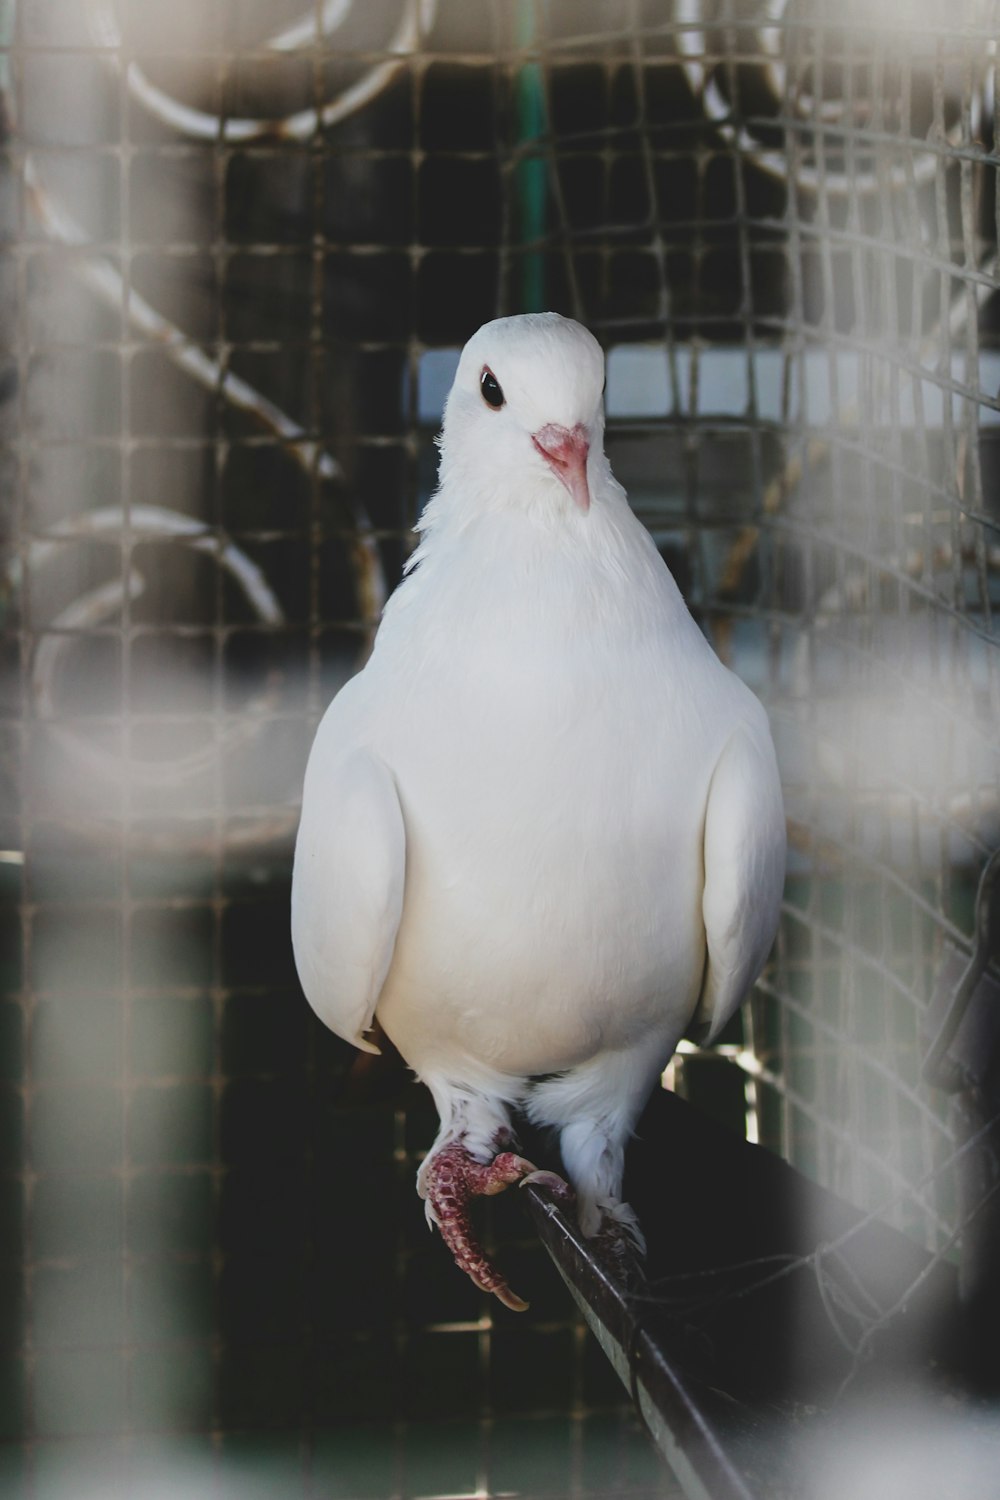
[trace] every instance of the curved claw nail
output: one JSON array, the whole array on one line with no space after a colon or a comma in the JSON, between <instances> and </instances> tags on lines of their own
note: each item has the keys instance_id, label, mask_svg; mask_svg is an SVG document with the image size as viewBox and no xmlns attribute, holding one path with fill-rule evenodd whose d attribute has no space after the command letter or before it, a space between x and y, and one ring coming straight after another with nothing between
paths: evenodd
<instances>
[{"instance_id":1,"label":"curved claw nail","mask_svg":"<svg viewBox=\"0 0 1000 1500\"><path fill-rule=\"evenodd\" d=\"M481 1280L470 1272L467 1272L477 1289L482 1292L494 1295L507 1307L512 1311L519 1312L527 1310L530 1304L511 1291L505 1281L492 1286Z\"/></svg>"},{"instance_id":2,"label":"curved claw nail","mask_svg":"<svg viewBox=\"0 0 1000 1500\"><path fill-rule=\"evenodd\" d=\"M532 1183L547 1189L560 1201L568 1203L573 1201L574 1195L573 1190L568 1182L556 1173L544 1170L535 1170L522 1178L518 1187L523 1187L527 1184Z\"/></svg>"},{"instance_id":3,"label":"curved claw nail","mask_svg":"<svg viewBox=\"0 0 1000 1500\"><path fill-rule=\"evenodd\" d=\"M522 1312L527 1310L530 1304L512 1292L505 1283L493 1289L494 1295L509 1309L516 1312Z\"/></svg>"}]
</instances>

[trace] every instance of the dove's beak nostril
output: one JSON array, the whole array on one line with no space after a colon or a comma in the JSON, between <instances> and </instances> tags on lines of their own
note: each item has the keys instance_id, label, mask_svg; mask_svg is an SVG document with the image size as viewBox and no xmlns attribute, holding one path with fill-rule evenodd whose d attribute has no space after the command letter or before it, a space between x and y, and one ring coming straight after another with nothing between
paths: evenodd
<instances>
[{"instance_id":1,"label":"dove's beak nostril","mask_svg":"<svg viewBox=\"0 0 1000 1500\"><path fill-rule=\"evenodd\" d=\"M582 423L570 429L554 424L548 424L533 435L532 440L535 447L568 491L581 512L586 513L590 506L590 495L586 471L590 445L588 431Z\"/></svg>"}]
</instances>

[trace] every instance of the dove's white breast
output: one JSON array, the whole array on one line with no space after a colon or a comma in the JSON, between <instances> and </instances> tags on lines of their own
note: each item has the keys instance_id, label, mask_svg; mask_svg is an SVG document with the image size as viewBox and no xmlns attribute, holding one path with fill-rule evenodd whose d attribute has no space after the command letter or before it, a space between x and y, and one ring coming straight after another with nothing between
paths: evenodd
<instances>
[{"instance_id":1,"label":"dove's white breast","mask_svg":"<svg viewBox=\"0 0 1000 1500\"><path fill-rule=\"evenodd\" d=\"M379 1020L413 1067L461 1074L478 1063L519 1076L567 1069L609 1048L676 1040L696 1005L704 970L702 839L708 782L734 725L763 717L755 699L716 659L694 625L666 569L615 486L590 514L586 547L568 548L564 538L520 514L480 518L453 539L443 536L391 605L370 665L334 702L317 739L316 755L363 743L389 767L398 792L406 834L405 895L393 959L377 1008Z\"/></svg>"}]
</instances>

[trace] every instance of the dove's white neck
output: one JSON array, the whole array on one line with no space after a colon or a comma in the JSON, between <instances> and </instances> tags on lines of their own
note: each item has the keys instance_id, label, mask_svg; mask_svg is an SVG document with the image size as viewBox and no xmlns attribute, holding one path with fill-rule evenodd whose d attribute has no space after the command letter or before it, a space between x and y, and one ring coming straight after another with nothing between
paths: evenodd
<instances>
[{"instance_id":1,"label":"dove's white neck","mask_svg":"<svg viewBox=\"0 0 1000 1500\"><path fill-rule=\"evenodd\" d=\"M603 651L618 644L632 651L640 641L656 638L662 646L670 635L701 636L647 531L635 517L601 454L591 509L585 516L549 486L523 504L469 503L469 496L445 479L421 520L422 540L408 567L408 574L388 603L377 643L404 651L412 664L455 651L456 642L488 637L494 644L508 638L512 649L534 651L552 647Z\"/></svg>"}]
</instances>

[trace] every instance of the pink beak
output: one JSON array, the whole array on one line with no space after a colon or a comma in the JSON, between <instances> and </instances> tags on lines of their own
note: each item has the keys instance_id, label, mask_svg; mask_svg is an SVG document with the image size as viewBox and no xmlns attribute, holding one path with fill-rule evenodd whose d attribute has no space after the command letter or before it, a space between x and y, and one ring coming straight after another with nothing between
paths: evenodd
<instances>
[{"instance_id":1,"label":"pink beak","mask_svg":"<svg viewBox=\"0 0 1000 1500\"><path fill-rule=\"evenodd\" d=\"M586 428L580 423L571 430L555 424L548 424L531 437L533 444L565 487L581 512L588 513L591 501L586 470L589 448L589 440Z\"/></svg>"}]
</instances>

